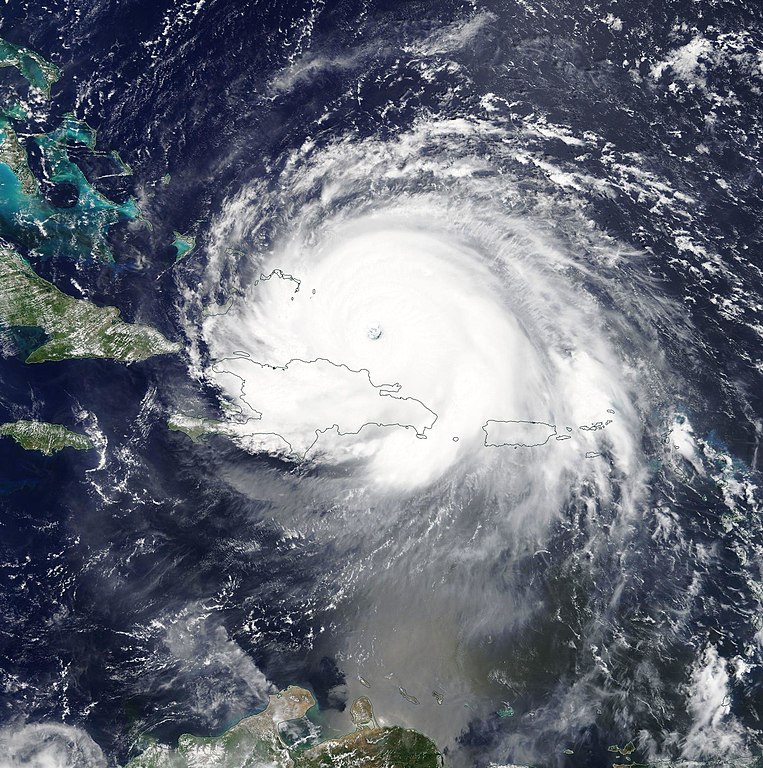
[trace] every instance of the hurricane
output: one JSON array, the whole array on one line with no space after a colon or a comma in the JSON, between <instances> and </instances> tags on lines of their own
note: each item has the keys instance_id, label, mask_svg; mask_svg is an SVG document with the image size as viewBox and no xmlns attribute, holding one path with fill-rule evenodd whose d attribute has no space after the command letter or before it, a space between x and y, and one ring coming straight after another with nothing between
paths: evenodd
<instances>
[{"instance_id":1,"label":"hurricane","mask_svg":"<svg viewBox=\"0 0 763 768\"><path fill-rule=\"evenodd\" d=\"M320 150L308 143L288 158L282 178L283 199L271 200L257 185L234 198L215 229L217 255L210 265L209 283L219 286L219 271L231 249L245 253L235 273L250 276L235 287L239 295L228 310L214 310L203 323L203 340L214 362L208 376L235 400L252 371L251 361L271 367L321 360L368 372L373 382L400 387L398 397L414 398L427 407L429 422L418 430L396 430L370 424L349 434L321 435L309 457L312 462L353 465L364 483L381 485L389 492L419 489L471 475L487 477L501 463L503 476L517 475L508 468L519 460L528 487L551 493L557 477L589 476L605 486L611 468L632 477L638 475L639 416L659 391L661 374L649 361L654 342L639 324L638 313L664 311L643 285L641 297L626 296L629 258L640 259L622 245L599 238L570 210L542 211L519 190L519 178L512 178L510 136L486 122L425 122L393 141L338 142ZM490 423L524 421L553 425L555 445L523 455L490 447ZM295 395L289 427L315 439L315 407ZM265 251L245 247L261 229L266 205L280 211L273 244ZM608 452L603 472L585 454ZM236 359L235 375L220 361ZM585 239L575 238L574 227L584 227ZM249 405L257 408L256 390Z\"/></svg>"},{"instance_id":2,"label":"hurricane","mask_svg":"<svg viewBox=\"0 0 763 768\"><path fill-rule=\"evenodd\" d=\"M763 429L763 285L760 264L763 16L746 0L677 2L307 0L270 3L213 0L118 3L88 2L10 5L0 19L0 183L0 617L0 766L204 766L538 768L755 768L763 758L763 528L759 448Z\"/></svg>"},{"instance_id":3,"label":"hurricane","mask_svg":"<svg viewBox=\"0 0 763 768\"><path fill-rule=\"evenodd\" d=\"M389 137L310 137L278 159L273 179L249 184L229 198L211 228L210 256L200 288L188 292L190 343L196 345L195 374L215 388L227 420L221 431L254 455L270 453L300 480L289 492L306 501L288 505L288 522L331 547L339 592L331 614L342 660L357 682L382 675L396 681L383 696L387 712L405 711L410 682L426 664L437 712L426 720L430 733L469 727L471 717L462 697L476 695L487 704L502 689L509 700L528 685L514 680L513 664L492 666L487 659L505 654L526 633L538 634L553 604L558 620L580 600L586 617L567 625L567 647L591 649L590 663L572 688L560 690L509 738L515 759L529 761L599 712L635 724L649 707L633 691L645 674L652 695L669 696L651 675L650 650L637 668L625 671L632 642L616 629L649 592L642 571L627 555L647 546L656 564L668 555L644 538L643 517L656 513L651 486L658 480L679 483L682 452L696 455L691 430L678 404L692 398L691 384L677 375L673 354L692 355L693 331L648 271L649 254L601 231L587 215L583 185L541 166L526 151L536 129L506 128L486 102L481 114L447 120L421 116L410 129ZM353 372L378 392L353 394L339 380ZM546 125L545 129L582 154L587 140ZM562 558L552 586L537 578L556 557ZM725 734L731 751L743 751L740 730ZM555 665L542 652L526 650L537 665ZM659 644L644 623L640 643ZM713 720L695 738L712 738ZM683 585L665 587L680 602ZM652 757L659 760L665 747L655 740ZM605 186L589 178L586 183L605 196ZM604 682L622 679L616 694ZM689 741L684 754L703 754ZM256 494L240 476L236 486Z\"/></svg>"}]
</instances>

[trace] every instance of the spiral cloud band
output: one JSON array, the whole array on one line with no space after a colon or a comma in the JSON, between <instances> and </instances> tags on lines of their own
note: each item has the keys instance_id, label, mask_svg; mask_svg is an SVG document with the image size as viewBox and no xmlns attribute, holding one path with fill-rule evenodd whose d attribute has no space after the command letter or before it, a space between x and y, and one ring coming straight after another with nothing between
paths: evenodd
<instances>
[{"instance_id":1,"label":"spiral cloud band","mask_svg":"<svg viewBox=\"0 0 763 768\"><path fill-rule=\"evenodd\" d=\"M600 305L580 287L581 269L558 245L531 230L531 225L490 196L486 185L500 188L495 177L484 180L471 157L465 166L399 168L397 153L411 152L411 141L432 141L431 133L410 138L380 156L346 143L295 165L288 187L302 206L265 255L252 255L251 278L225 312L213 312L204 323L204 337L214 362L206 372L237 412L224 431L251 449L334 465L350 461L365 468L365 479L387 488L412 489L436 482L457 466L461 471L493 463L512 450L532 451L532 460L574 465L609 451L613 460L631 461L633 449L634 402L621 359L604 329L607 318ZM221 240L246 239L259 216L252 190L232 204L220 230ZM373 196L360 187L381 172L393 182ZM445 194L431 188L433 170L445 175L451 189ZM319 187L320 197L304 193Z\"/></svg>"},{"instance_id":2,"label":"spiral cloud band","mask_svg":"<svg viewBox=\"0 0 763 768\"><path fill-rule=\"evenodd\" d=\"M237 459L226 477L246 497L265 504L280 526L325 545L331 577L330 604L315 653L340 658L352 695L364 694L363 680L376 680L374 696L389 717L420 727L443 744L469 726L475 707L488 718L512 673L492 661L495 642L505 649L536 624L545 633L545 609L554 612L556 581L549 594L530 574L545 572L545 559L572 551L569 568L579 568L604 590L588 597L601 619L578 629L581 647L598 647L626 581L616 554L649 506L651 460L663 450L656 424L677 387L655 336L660 327L683 339L681 321L642 267L644 258L599 230L587 215L583 198L559 188L529 160L528 136L490 121L422 119L397 137L310 140L279 158L277 181L253 179L228 200L213 226L201 285L188 288L186 308L195 375L211 384L220 408L177 424L191 434L210 431L227 436L259 460ZM570 686L516 737L517 754L536 754L528 744L582 723L604 699L594 658L580 686ZM429 689L448 693L432 710L425 708L420 693ZM419 692L413 711L400 689ZM285 461L281 464L259 463L263 454Z\"/></svg>"}]
</instances>

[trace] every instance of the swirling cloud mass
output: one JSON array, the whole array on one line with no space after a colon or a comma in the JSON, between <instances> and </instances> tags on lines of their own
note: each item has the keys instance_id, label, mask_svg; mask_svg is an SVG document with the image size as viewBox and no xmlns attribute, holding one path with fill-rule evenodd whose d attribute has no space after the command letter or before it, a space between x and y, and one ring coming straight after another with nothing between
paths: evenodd
<instances>
[{"instance_id":1,"label":"swirling cloud mass","mask_svg":"<svg viewBox=\"0 0 763 768\"><path fill-rule=\"evenodd\" d=\"M471 154L471 141L500 139L491 125L459 121L446 124L425 123L393 144L342 142L319 151L309 146L294 154L283 178L284 202L291 209L268 253L249 253L251 279L228 308L204 321L204 339L215 364L206 372L227 398L240 401L242 387L247 390L246 433L289 432L302 447L315 443L310 460L333 465L351 461L364 482L388 489L411 490L503 463L521 461L532 474L554 464L557 473L608 474L585 457L596 453L630 476L637 470L638 410L648 372L636 373L637 361L624 355L617 333L627 333L627 315L608 311L586 283L592 276L591 264L577 258L518 202L511 204L512 181L501 174L501 157L491 161ZM319 375L320 360L368 373L374 385L397 386L393 396L380 392L381 398L412 398L437 415L430 427L395 428L412 420L391 412L386 420L348 394L342 380L332 383ZM557 427L556 440L521 457L491 447L483 428L490 422L546 422ZM246 241L261 220L256 186L233 201L218 231L222 251ZM284 399L277 404L264 386L253 383L256 365L305 369L298 383L278 385ZM602 242L593 258L612 258L613 245ZM307 362L315 367L316 382L306 381ZM569 226L584 224L565 211Z\"/></svg>"},{"instance_id":2,"label":"swirling cloud mass","mask_svg":"<svg viewBox=\"0 0 763 768\"><path fill-rule=\"evenodd\" d=\"M321 705L306 721L265 728L269 756L286 738L296 761L313 759L301 746L351 729L350 702L368 695L378 724L414 728L442 750L447 768L587 768L634 764L752 768L763 759L763 517L759 460L763 429L763 330L760 169L763 152L763 4L745 0L597 2L505 0L168 0L6 3L0 21L4 92L21 92L0 116L0 175L16 192L10 208L0 200L0 224L25 279L8 288L0 351L7 356L44 343L60 301L124 312L124 325L174 339L148 354L2 365L4 425L55 425L94 450L35 456L21 440L2 442L0 566L4 653L0 653L0 768L135 765L155 759L227 761L228 729L293 683ZM31 284L49 287L42 303L24 293ZM76 316L53 325L81 336ZM193 755L181 733L199 736Z\"/></svg>"},{"instance_id":3,"label":"swirling cloud mass","mask_svg":"<svg viewBox=\"0 0 763 768\"><path fill-rule=\"evenodd\" d=\"M520 562L529 548L549 547L549 530L573 515L589 520L574 537L582 549L608 548L595 527L612 523L624 530L646 501L648 481L648 422L671 375L660 363L650 322L671 323L671 309L654 297L648 278L631 266L643 257L598 232L575 206L524 179L515 153L518 137L485 120L423 121L394 140L338 140L319 147L311 141L287 157L275 194L256 181L229 202L217 225L200 310L205 314L199 348L204 377L217 388L227 417L219 429L255 455L266 451L313 475L300 481L309 494L345 511L339 519L316 523L308 511L288 517L346 554L338 602L361 598L375 607L370 616L349 619L354 639L343 651L346 667L362 678L392 668L400 681L417 680L425 667L429 679L457 694L442 705L448 721L426 722L428 731L445 741L470 720L461 698L485 689L485 681L454 670L480 662L486 637L507 636L525 626L536 610L518 596L525 587L519 570L496 581L491 569L506 558ZM257 243L265 219L276 222L266 248ZM430 589L447 572L460 588ZM383 703L389 712L405 717L394 698ZM457 616L454 627L443 633L442 616ZM568 706L580 706L579 692L571 691Z\"/></svg>"},{"instance_id":4,"label":"swirling cloud mass","mask_svg":"<svg viewBox=\"0 0 763 768\"><path fill-rule=\"evenodd\" d=\"M535 761L601 721L613 730L633 732L643 754L654 760L716 757L709 743L726 729L720 755L748 756L743 732L729 709L708 720L694 706L703 661L687 659L682 687L658 671L692 635L696 571L679 573L677 552L689 542L668 501L693 471L736 509L743 491L719 491L726 479L706 466L712 445L695 436L679 404L703 398L687 369L708 352L704 340L655 267L654 253L598 224L592 202L628 196L649 211L660 234L691 219L692 198L594 132L557 125L533 112L521 118L507 101L489 92L462 109L418 110L411 120L388 130L353 131L327 110L305 134L229 195L210 230L202 279L184 292L193 375L210 386L218 401L217 415L185 422L188 429L223 434L257 458L267 455L282 472L274 518L323 547L333 591L313 651L339 660L353 694L375 679L374 697L388 715L420 727L450 749L454 766L488 760ZM458 62L458 52L486 35L495 17L479 13L468 22L406 44L430 83L442 79L475 89ZM337 61L314 54L310 66L275 78L275 100L333 68L342 73L376 67L370 47ZM691 276L710 270L700 228L675 240ZM493 725L497 704L527 700L528 713L503 732ZM243 494L260 500L262 476L238 468L230 481ZM682 733L662 711L694 712ZM433 688L434 710L412 694ZM663 589L670 619L651 601ZM638 643L621 628L637 622ZM701 658L717 658L709 640Z\"/></svg>"}]
</instances>

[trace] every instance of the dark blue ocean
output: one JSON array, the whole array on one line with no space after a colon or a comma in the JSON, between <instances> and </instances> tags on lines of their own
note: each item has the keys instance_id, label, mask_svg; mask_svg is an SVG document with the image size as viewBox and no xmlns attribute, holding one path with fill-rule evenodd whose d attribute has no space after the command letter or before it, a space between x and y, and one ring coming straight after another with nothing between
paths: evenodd
<instances>
[{"instance_id":1,"label":"dark blue ocean","mask_svg":"<svg viewBox=\"0 0 763 768\"><path fill-rule=\"evenodd\" d=\"M544 211L567 205L626 258L615 268L618 292L595 280L586 290L605 311L640 316L640 330L617 344L648 349L665 378L654 383L637 445L650 475L637 516L620 526L617 511L628 504L623 489L588 504L583 480L532 552L506 551L474 580L494 580L509 612L528 606L527 619L469 635L458 674L487 681L448 736L426 683L394 682L420 698L405 724L431 734L452 766L528 765L597 768L612 765L756 765L763 759L763 523L759 447L763 426L763 157L763 6L751 0L634 2L565 0L242 2L238 0L10 0L0 11L0 37L38 52L61 68L40 132L71 112L97 130L98 153L72 150L93 186L114 201L136 198L143 217L108 229L114 263L60 254L30 260L37 273L69 293L119 308L126 320L151 324L187 351L131 364L89 359L25 365L25 338L0 361L0 422L32 417L89 433L97 449L45 457L0 439L0 730L18 732L31 723L61 723L86 733L102 748L107 765L125 765L146 734L172 745L181 733L214 734L264 705L267 692L295 682L314 690L328 733L358 690L347 647L363 600L344 602L348 563L377 551L363 533L350 542L323 491L323 469L250 452L218 435L196 442L167 428L167 417L185 402L216 416L214 387L193 375L189 323L202 320L184 308L184 294L207 284L214 223L239 191L259 184L261 228L234 246L214 300L222 302L249 252L268 252L296 209L320 197L314 189L290 200L284 188L297 152L309 140L320 153L342 141L378 147L414 132L423 121L467 121L486 114L529 156L516 187ZM691 421L697 455L666 459L673 413ZM594 252L593 237L559 224L559 237L582 263ZM504 151L485 132L462 151L484 158ZM174 232L194 234L197 250L176 265ZM314 531L288 538L289 518L304 515L315 521ZM133 175L111 176L102 157L116 150ZM388 529L402 551L418 534L402 525ZM499 666L511 680L503 697L492 691ZM54 204L65 208L71 189L47 189ZM14 72L0 70L5 89L21 87ZM620 756L607 747L631 741L636 752ZM417 502L423 510L439 503L433 491ZM456 32L471 22L475 30L459 42ZM415 573L414 556L395 567ZM434 627L459 621L456 609ZM418 181L438 189L425 168ZM646 317L642 306L670 308ZM505 698L515 714L499 717ZM359 202L349 188L342 206Z\"/></svg>"}]
</instances>

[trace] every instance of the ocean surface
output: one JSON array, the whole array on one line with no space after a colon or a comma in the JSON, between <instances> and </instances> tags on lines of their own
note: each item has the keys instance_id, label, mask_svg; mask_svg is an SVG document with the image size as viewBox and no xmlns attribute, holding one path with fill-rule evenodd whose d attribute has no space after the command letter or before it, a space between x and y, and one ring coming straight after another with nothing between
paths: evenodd
<instances>
[{"instance_id":1,"label":"ocean surface","mask_svg":"<svg viewBox=\"0 0 763 768\"><path fill-rule=\"evenodd\" d=\"M88 766L125 765L147 735L172 745L181 733L216 734L263 706L269 693L293 683L315 691L323 736L347 730L349 701L368 694L380 721L414 728L434 739L449 766L758 765L763 758L763 526L758 449L763 429L762 185L763 5L743 0L645 3L509 0L498 2L312 2L11 0L0 10L0 37L38 52L62 70L47 109L30 118L27 134L48 132L69 112L96 130L96 152L80 146L69 153L96 189L121 204L133 197L141 215L108 226L112 262L63 239L35 248L4 220L2 237L18 245L40 275L71 295L120 308L126 320L151 324L185 351L125 366L105 359L25 365L23 335L0 361L0 421L36 417L88 433L97 449L45 457L0 439L0 746L0 766ZM439 417L425 441L404 428L368 425L347 438L329 422L314 424L310 403L285 390L289 428L299 435L327 429L308 458L222 433L196 441L166 426L177 413L234 425L248 406L219 363L237 355L275 365L318 358L369 371L374 385L398 383ZM555 431L544 445L489 444L489 422L550 424ZM295 297L265 294L273 268L302 281ZM76 206L76 187L46 185L53 206ZM25 86L15 72L2 69L4 96ZM196 246L177 262L176 234L194 237ZM133 174L115 174L106 161L115 150ZM30 166L44 179L44 164L30 148Z\"/></svg>"}]
</instances>

